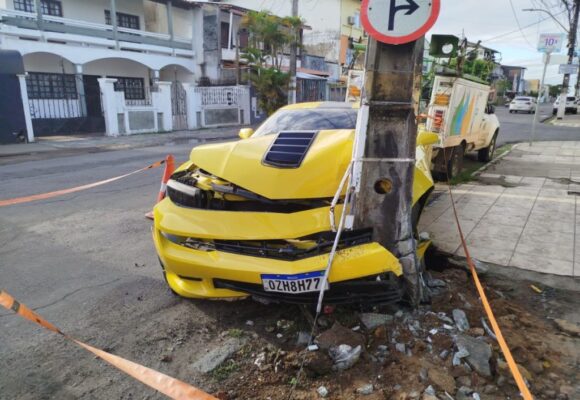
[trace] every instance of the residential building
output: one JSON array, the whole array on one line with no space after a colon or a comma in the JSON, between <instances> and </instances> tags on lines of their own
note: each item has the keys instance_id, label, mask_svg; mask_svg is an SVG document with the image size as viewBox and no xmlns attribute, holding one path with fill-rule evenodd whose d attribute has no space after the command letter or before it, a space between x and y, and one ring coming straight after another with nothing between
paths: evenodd
<instances>
[{"instance_id":1,"label":"residential building","mask_svg":"<svg viewBox=\"0 0 580 400\"><path fill-rule=\"evenodd\" d=\"M195 128L201 126L247 123L251 121L249 87L200 88L198 84L232 81L232 69L227 69L235 59L233 32L238 29L243 9L183 0L0 0L0 50L16 50L22 55L26 73L23 98L30 129L36 136L71 133L104 132L108 135ZM242 48L244 38L240 36Z\"/></svg>"},{"instance_id":2,"label":"residential building","mask_svg":"<svg viewBox=\"0 0 580 400\"><path fill-rule=\"evenodd\" d=\"M111 105L111 99L103 99L103 85L110 84L113 92L122 93L125 110L119 110L116 126L112 131L121 133L186 128L185 111L176 104L163 111L159 101L154 105L154 97L174 94L177 104L185 95L180 83L194 83L196 70L193 35L194 5L184 0L0 0L0 50L18 50L24 59L27 91L31 117L36 135L70 132L104 132L107 123L103 108L107 102ZM161 89L158 82L167 82Z\"/></svg>"},{"instance_id":3,"label":"residential building","mask_svg":"<svg viewBox=\"0 0 580 400\"><path fill-rule=\"evenodd\" d=\"M510 83L511 89L509 92L513 95L511 96L521 94L525 91L525 81L524 77L526 69L525 67L513 66L502 65L501 67L503 75Z\"/></svg>"},{"instance_id":4,"label":"residential building","mask_svg":"<svg viewBox=\"0 0 580 400\"><path fill-rule=\"evenodd\" d=\"M538 79L531 79L529 80L525 80L525 87L524 91L529 94L532 93L536 93L536 95L539 91L540 85L540 80Z\"/></svg>"},{"instance_id":5,"label":"residential building","mask_svg":"<svg viewBox=\"0 0 580 400\"><path fill-rule=\"evenodd\" d=\"M299 4L299 16L304 20L307 27L303 33L303 48L305 54L324 58L326 71L331 81L340 79L349 68L362 68L363 66L367 37L361 25L360 12L361 0L301 0ZM223 0L224 3L259 11L267 10L276 15L281 16L291 15L291 0ZM307 73L312 71L302 71Z\"/></svg>"}]
</instances>

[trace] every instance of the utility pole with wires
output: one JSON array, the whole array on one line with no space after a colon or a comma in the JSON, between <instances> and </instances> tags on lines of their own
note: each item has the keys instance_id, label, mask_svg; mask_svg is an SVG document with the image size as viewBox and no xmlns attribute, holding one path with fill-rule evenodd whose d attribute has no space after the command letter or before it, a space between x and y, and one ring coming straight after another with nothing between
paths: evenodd
<instances>
[{"instance_id":1,"label":"utility pole with wires","mask_svg":"<svg viewBox=\"0 0 580 400\"><path fill-rule=\"evenodd\" d=\"M579 24L580 10L580 0L567 0L563 2L568 13L570 28L565 27L549 10L535 8L531 9L523 9L523 11L534 11L546 13L568 33L568 65L573 64L576 48ZM558 111L557 112L557 119L561 119L565 116L566 100L570 84L570 73L563 74L564 75ZM576 92L578 92L578 82L576 85ZM545 5L548 6L548 4L541 2Z\"/></svg>"},{"instance_id":2,"label":"utility pole with wires","mask_svg":"<svg viewBox=\"0 0 580 400\"><path fill-rule=\"evenodd\" d=\"M575 0L573 15L568 36L569 34L568 43L568 63L569 65L573 64L577 40L580 11L580 0ZM561 119L565 116L566 103L566 99L568 95L571 74L569 73L564 74L562 89L560 97L560 102L557 114L557 119Z\"/></svg>"},{"instance_id":3,"label":"utility pole with wires","mask_svg":"<svg viewBox=\"0 0 580 400\"><path fill-rule=\"evenodd\" d=\"M290 53L289 77L290 76L288 95L288 104L292 104L296 103L296 89L297 81L296 77L297 63L297 34L296 29L294 26L292 29L292 33L294 36L291 44ZM298 17L298 0L292 0L292 8L291 12L293 17Z\"/></svg>"}]
</instances>

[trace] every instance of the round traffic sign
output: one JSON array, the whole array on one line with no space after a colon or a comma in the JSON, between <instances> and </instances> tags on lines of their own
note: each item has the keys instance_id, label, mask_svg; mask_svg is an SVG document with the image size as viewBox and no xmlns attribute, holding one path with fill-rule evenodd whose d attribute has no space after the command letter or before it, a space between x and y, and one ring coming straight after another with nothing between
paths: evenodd
<instances>
[{"instance_id":1,"label":"round traffic sign","mask_svg":"<svg viewBox=\"0 0 580 400\"><path fill-rule=\"evenodd\" d=\"M428 30L434 25L438 17L440 9L440 0L362 0L361 9L361 17L364 28L372 37L379 41L390 44L403 44L416 40L425 35Z\"/></svg>"}]
</instances>

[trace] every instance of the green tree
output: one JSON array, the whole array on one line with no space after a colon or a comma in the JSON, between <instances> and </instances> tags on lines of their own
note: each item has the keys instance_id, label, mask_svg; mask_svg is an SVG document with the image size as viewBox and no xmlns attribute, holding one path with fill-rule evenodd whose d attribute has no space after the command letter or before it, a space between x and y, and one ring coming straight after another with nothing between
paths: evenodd
<instances>
[{"instance_id":1,"label":"green tree","mask_svg":"<svg viewBox=\"0 0 580 400\"><path fill-rule=\"evenodd\" d=\"M560 94L562 89L562 85L551 85L549 88L549 95L552 97L558 97Z\"/></svg>"},{"instance_id":2,"label":"green tree","mask_svg":"<svg viewBox=\"0 0 580 400\"><path fill-rule=\"evenodd\" d=\"M281 70L284 54L293 43L299 45L299 33L304 23L300 18L292 17L280 18L266 11L249 11L242 20L242 26L249 31L249 45L244 56L250 67L249 80L256 89L258 96L258 105L269 115L282 106L286 104L289 75Z\"/></svg>"}]
</instances>

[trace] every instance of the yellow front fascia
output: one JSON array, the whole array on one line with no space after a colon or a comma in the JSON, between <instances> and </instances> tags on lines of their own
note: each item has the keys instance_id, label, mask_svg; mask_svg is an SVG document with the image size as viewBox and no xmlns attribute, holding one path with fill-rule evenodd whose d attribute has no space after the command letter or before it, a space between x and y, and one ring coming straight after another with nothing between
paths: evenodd
<instances>
[{"instance_id":1,"label":"yellow front fascia","mask_svg":"<svg viewBox=\"0 0 580 400\"><path fill-rule=\"evenodd\" d=\"M154 239L157 251L166 271L168 282L173 290L182 296L200 298L244 297L246 294L224 289L218 289L213 286L213 279L218 279L257 284L262 284L261 274L279 274L290 275L325 270L328 262L328 254L311 257L295 261L285 261L267 258L262 258L217 251L203 251L191 249L174 243L163 237L159 231L155 228ZM329 278L329 284L391 272L398 276L402 276L402 268L397 258L377 243L369 243L337 251ZM196 279L184 279L183 277Z\"/></svg>"},{"instance_id":2,"label":"yellow front fascia","mask_svg":"<svg viewBox=\"0 0 580 400\"><path fill-rule=\"evenodd\" d=\"M329 207L325 207L293 213L241 212L198 209L193 209L177 206L167 198L155 206L154 211L155 228L163 232L178 236L191 237L203 239L252 240L294 239L321 232L330 231ZM335 220L338 225L338 219L342 212L342 206L338 205L335 211Z\"/></svg>"}]
</instances>

